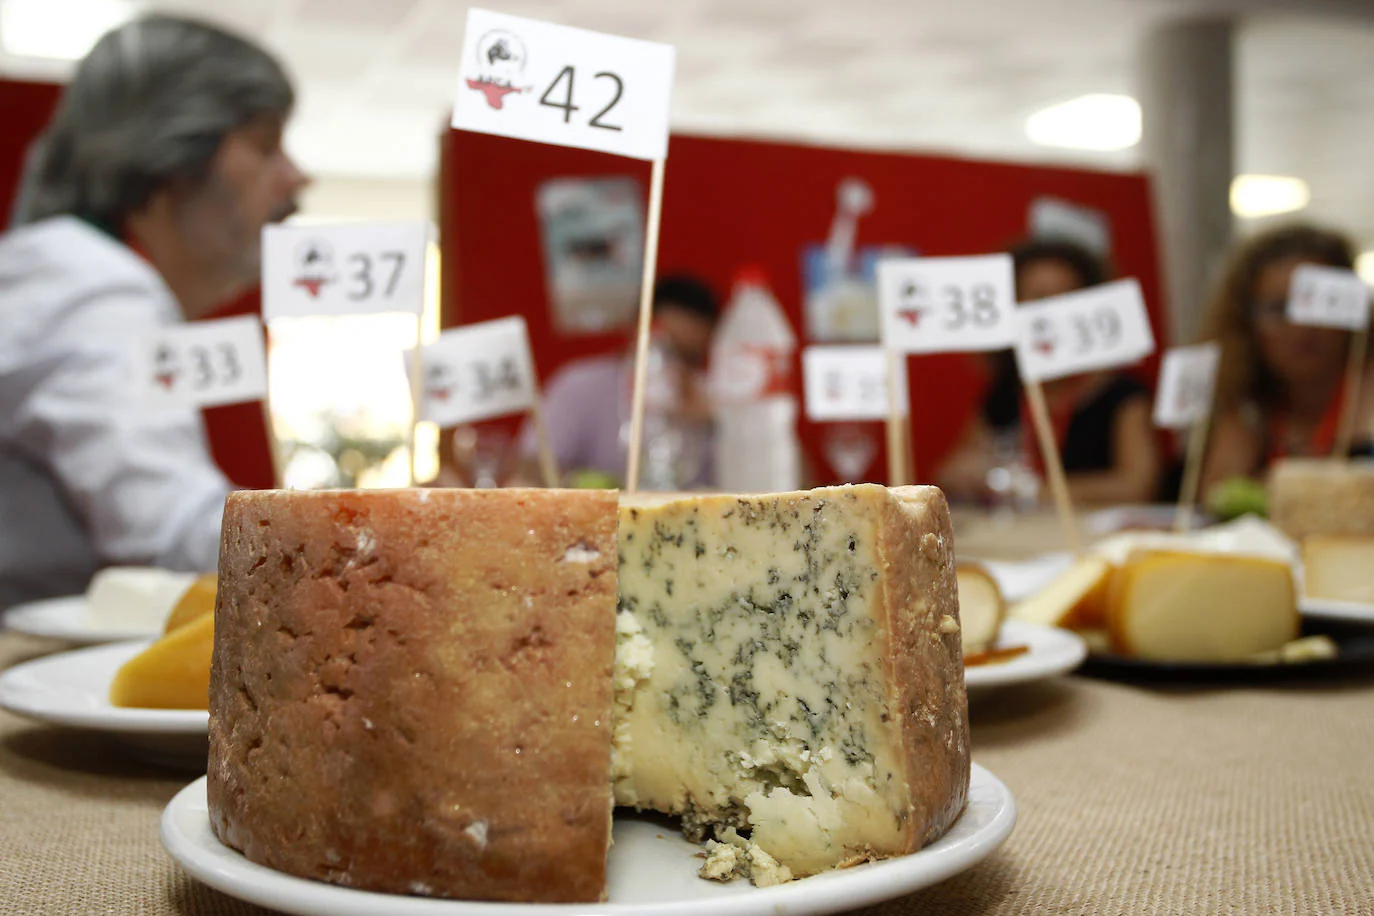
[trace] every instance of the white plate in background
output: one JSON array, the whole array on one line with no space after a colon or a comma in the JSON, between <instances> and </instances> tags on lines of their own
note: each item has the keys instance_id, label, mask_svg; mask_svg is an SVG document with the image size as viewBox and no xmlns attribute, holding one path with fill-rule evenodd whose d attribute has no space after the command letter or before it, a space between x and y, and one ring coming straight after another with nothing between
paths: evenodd
<instances>
[{"instance_id":1,"label":"white plate in background","mask_svg":"<svg viewBox=\"0 0 1374 916\"><path fill-rule=\"evenodd\" d=\"M295 877L253 863L219 841L209 823L204 776L181 791L166 808L161 823L161 841L175 860L197 880L238 899L303 916L590 916L694 916L705 912L715 916L818 916L846 911L898 897L939 882L974 866L996 850L1009 836L1016 821L1016 805L1009 789L987 770L973 764L967 808L945 836L915 854L830 872L768 888L755 888L744 879L723 884L698 877L701 848L656 820L617 810L614 821L614 840L608 859L608 902L603 904L517 904L434 899L373 893Z\"/></svg>"},{"instance_id":2,"label":"white plate in background","mask_svg":"<svg viewBox=\"0 0 1374 916\"><path fill-rule=\"evenodd\" d=\"M78 644L89 645L135 639L151 639L161 635L160 628L103 626L89 624L86 615L87 602L84 595L73 595L16 605L5 611L2 619L5 628L31 636L59 639Z\"/></svg>"},{"instance_id":3,"label":"white plate in background","mask_svg":"<svg viewBox=\"0 0 1374 916\"><path fill-rule=\"evenodd\" d=\"M151 644L147 641L115 643L59 653L14 666L0 674L0 708L38 722L105 733L127 745L140 756L161 763L182 766L205 766L208 743L208 713L203 710L174 710L115 707L109 702L109 688L119 667Z\"/></svg>"},{"instance_id":4,"label":"white plate in background","mask_svg":"<svg viewBox=\"0 0 1374 916\"><path fill-rule=\"evenodd\" d=\"M1024 683L1067 674L1079 666L1087 657L1087 645L1080 636L1068 630L1022 621L1008 620L1003 623L995 647L1000 649L1026 645L1030 650L1006 661L965 667L965 682L970 691Z\"/></svg>"},{"instance_id":5,"label":"white plate in background","mask_svg":"<svg viewBox=\"0 0 1374 916\"><path fill-rule=\"evenodd\" d=\"M1301 613L1310 616L1374 625L1374 604L1318 598L1304 596L1299 599L1298 606Z\"/></svg>"}]
</instances>

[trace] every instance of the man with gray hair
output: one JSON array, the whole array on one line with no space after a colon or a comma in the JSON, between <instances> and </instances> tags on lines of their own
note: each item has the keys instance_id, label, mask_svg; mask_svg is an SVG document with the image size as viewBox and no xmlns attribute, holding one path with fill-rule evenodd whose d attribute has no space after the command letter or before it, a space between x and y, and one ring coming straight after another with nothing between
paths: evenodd
<instances>
[{"instance_id":1,"label":"man with gray hair","mask_svg":"<svg viewBox=\"0 0 1374 916\"><path fill-rule=\"evenodd\" d=\"M210 25L166 16L148 16L104 35L78 67L30 163L14 229L0 239L0 508L0 609L25 600L80 591L99 567L114 564L156 565L181 570L211 570L216 564L222 503L231 486L211 459L199 411L144 408L132 387L129 358L140 337L153 328L205 316L258 280L262 226L289 216L306 179L282 150L282 133L295 96L281 64L255 44Z\"/></svg>"}]
</instances>

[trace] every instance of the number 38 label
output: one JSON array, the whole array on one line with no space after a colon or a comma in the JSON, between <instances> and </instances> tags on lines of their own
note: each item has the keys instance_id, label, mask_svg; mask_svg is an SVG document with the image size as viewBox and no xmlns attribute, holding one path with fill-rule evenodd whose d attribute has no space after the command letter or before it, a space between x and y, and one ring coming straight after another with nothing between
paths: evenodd
<instances>
[{"instance_id":1,"label":"number 38 label","mask_svg":"<svg viewBox=\"0 0 1374 916\"><path fill-rule=\"evenodd\" d=\"M1026 380L1046 380L1134 363L1154 352L1154 341L1139 283L1134 278L1105 284L1021 305L1017 311L1019 326L1016 355L1021 377Z\"/></svg>"},{"instance_id":2,"label":"number 38 label","mask_svg":"<svg viewBox=\"0 0 1374 916\"><path fill-rule=\"evenodd\" d=\"M979 351L1011 348L1015 342L1014 288L1011 256L1001 254L969 257L895 259L878 262L878 286L882 312L884 345L905 353Z\"/></svg>"},{"instance_id":3,"label":"number 38 label","mask_svg":"<svg viewBox=\"0 0 1374 916\"><path fill-rule=\"evenodd\" d=\"M424 303L424 264L430 229L426 223L350 223L333 225L288 226L270 225L263 230L262 306L265 320L293 316L368 314L392 312L421 313Z\"/></svg>"},{"instance_id":4,"label":"number 38 label","mask_svg":"<svg viewBox=\"0 0 1374 916\"><path fill-rule=\"evenodd\" d=\"M246 316L160 328L144 337L133 374L146 402L165 407L209 407L262 399L268 390L262 328L256 316Z\"/></svg>"},{"instance_id":5,"label":"number 38 label","mask_svg":"<svg viewBox=\"0 0 1374 916\"><path fill-rule=\"evenodd\" d=\"M669 108L675 54L672 46L608 35L474 8L469 10L459 81L452 122L455 128L559 145L602 151L647 160L666 158Z\"/></svg>"}]
</instances>

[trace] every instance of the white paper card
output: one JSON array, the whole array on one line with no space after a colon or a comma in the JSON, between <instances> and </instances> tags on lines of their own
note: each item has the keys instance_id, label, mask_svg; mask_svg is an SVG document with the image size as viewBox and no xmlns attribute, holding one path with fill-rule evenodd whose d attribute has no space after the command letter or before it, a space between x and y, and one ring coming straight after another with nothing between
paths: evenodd
<instances>
[{"instance_id":1,"label":"white paper card","mask_svg":"<svg viewBox=\"0 0 1374 916\"><path fill-rule=\"evenodd\" d=\"M1357 274L1349 270L1303 263L1293 271L1287 308L1288 321L1296 324L1353 330L1359 330L1368 326L1370 318L1370 299L1369 288Z\"/></svg>"},{"instance_id":2,"label":"white paper card","mask_svg":"<svg viewBox=\"0 0 1374 916\"><path fill-rule=\"evenodd\" d=\"M422 350L424 384L420 414L422 419L432 421L444 427L525 411L533 405L535 387L532 361L524 317L510 317L449 329Z\"/></svg>"},{"instance_id":3,"label":"white paper card","mask_svg":"<svg viewBox=\"0 0 1374 916\"><path fill-rule=\"evenodd\" d=\"M395 312L422 313L424 304L425 255L431 231L427 222L407 223L348 223L332 225L267 225L263 231L262 307L265 320L286 317L371 314Z\"/></svg>"},{"instance_id":4,"label":"white paper card","mask_svg":"<svg viewBox=\"0 0 1374 916\"><path fill-rule=\"evenodd\" d=\"M884 345L904 353L983 351L1012 348L1016 337L1015 300L1012 258L1007 254L965 257L894 259L879 261L877 270Z\"/></svg>"},{"instance_id":5,"label":"white paper card","mask_svg":"<svg viewBox=\"0 0 1374 916\"><path fill-rule=\"evenodd\" d=\"M805 403L807 418L814 422L884 419L888 417L888 366L885 352L881 346L813 346L803 349L802 357ZM905 367L905 356L898 354L898 402L901 415L908 413Z\"/></svg>"},{"instance_id":6,"label":"white paper card","mask_svg":"<svg viewBox=\"0 0 1374 916\"><path fill-rule=\"evenodd\" d=\"M532 141L601 151L646 160L664 159L667 154L669 112L675 53L673 46L620 37L472 8L468 14L452 127Z\"/></svg>"},{"instance_id":7,"label":"white paper card","mask_svg":"<svg viewBox=\"0 0 1374 916\"><path fill-rule=\"evenodd\" d=\"M1080 373L1126 365L1139 361L1154 351L1154 342L1144 301L1138 282L1130 278L1020 305L1017 310L1020 327L1016 347L1016 357L1021 377L1026 380L1047 380Z\"/></svg>"},{"instance_id":8,"label":"white paper card","mask_svg":"<svg viewBox=\"0 0 1374 916\"><path fill-rule=\"evenodd\" d=\"M1170 348L1163 355L1153 414L1155 425L1163 428L1180 429L1188 428L1205 419L1211 408L1220 356L1220 347L1215 341L1196 345Z\"/></svg>"},{"instance_id":9,"label":"white paper card","mask_svg":"<svg viewBox=\"0 0 1374 916\"><path fill-rule=\"evenodd\" d=\"M267 375L263 333L260 321L255 315L177 325L158 329L144 336L137 349L134 377L146 403L161 407L194 408L218 406L263 399L267 393Z\"/></svg>"}]
</instances>

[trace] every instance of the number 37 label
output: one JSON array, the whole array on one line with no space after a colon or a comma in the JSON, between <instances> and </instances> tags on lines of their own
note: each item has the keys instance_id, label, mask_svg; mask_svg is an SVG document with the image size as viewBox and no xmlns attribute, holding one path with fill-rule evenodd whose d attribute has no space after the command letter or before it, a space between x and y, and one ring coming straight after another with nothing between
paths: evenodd
<instances>
[{"instance_id":1,"label":"number 37 label","mask_svg":"<svg viewBox=\"0 0 1374 916\"><path fill-rule=\"evenodd\" d=\"M298 226L268 225L263 232L262 306L264 318L404 312L418 314L423 310L425 257L430 227L424 222L410 223L356 223Z\"/></svg>"},{"instance_id":2,"label":"number 37 label","mask_svg":"<svg viewBox=\"0 0 1374 916\"><path fill-rule=\"evenodd\" d=\"M647 160L667 157L668 119L674 64L673 46L603 34L474 8L469 11L452 126L459 129L612 153Z\"/></svg>"}]
</instances>

